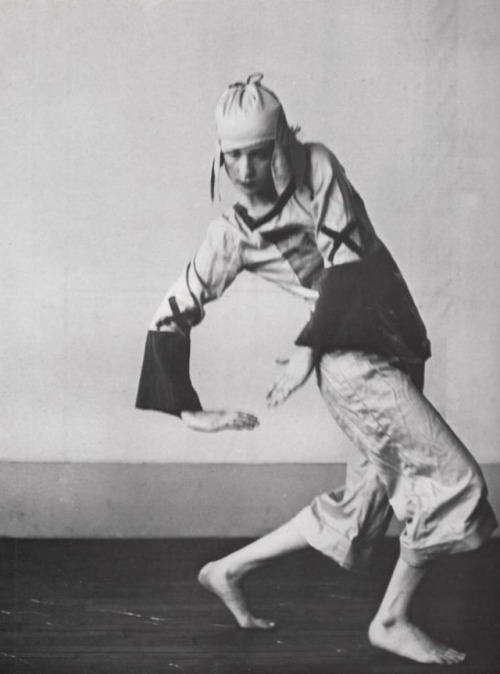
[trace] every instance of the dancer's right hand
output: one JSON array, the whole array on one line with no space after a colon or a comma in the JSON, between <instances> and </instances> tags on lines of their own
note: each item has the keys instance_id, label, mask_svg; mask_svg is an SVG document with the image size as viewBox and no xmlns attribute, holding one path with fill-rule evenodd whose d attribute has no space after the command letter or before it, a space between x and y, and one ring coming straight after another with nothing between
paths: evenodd
<instances>
[{"instance_id":1,"label":"dancer's right hand","mask_svg":"<svg viewBox=\"0 0 500 674\"><path fill-rule=\"evenodd\" d=\"M181 418L188 427L194 430L204 432L216 432L224 430L252 430L259 425L259 421L257 417L251 414L239 411L226 411L222 410L216 411L210 411L203 410L199 411L182 411Z\"/></svg>"}]
</instances>

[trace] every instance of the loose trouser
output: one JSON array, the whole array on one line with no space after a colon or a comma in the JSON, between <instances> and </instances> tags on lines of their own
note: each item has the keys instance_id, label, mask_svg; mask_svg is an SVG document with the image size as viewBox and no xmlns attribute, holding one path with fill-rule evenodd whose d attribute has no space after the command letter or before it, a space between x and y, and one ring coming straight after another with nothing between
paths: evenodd
<instances>
[{"instance_id":1,"label":"loose trouser","mask_svg":"<svg viewBox=\"0 0 500 674\"><path fill-rule=\"evenodd\" d=\"M292 520L310 544L346 568L360 571L367 564L375 542L386 530L393 512L405 526L400 539L402 557L411 565L420 565L438 556L475 549L481 545L496 527L495 517L487 499L487 490L480 468L470 453L430 403L414 385L408 375L380 356L353 351L336 351L323 356L317 368L318 383L322 395L334 419L357 448L348 462L345 488L319 496Z\"/></svg>"}]
</instances>

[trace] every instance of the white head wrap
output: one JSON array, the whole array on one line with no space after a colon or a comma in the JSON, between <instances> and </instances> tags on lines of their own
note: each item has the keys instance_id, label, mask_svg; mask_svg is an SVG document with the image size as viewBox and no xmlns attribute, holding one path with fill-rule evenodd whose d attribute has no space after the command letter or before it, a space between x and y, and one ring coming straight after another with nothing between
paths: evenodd
<instances>
[{"instance_id":1,"label":"white head wrap","mask_svg":"<svg viewBox=\"0 0 500 674\"><path fill-rule=\"evenodd\" d=\"M215 113L217 137L215 157L212 170L211 193L213 200L215 190L219 188L219 179L220 169L223 164L223 153L270 141L275 142L272 162L272 177L279 196L294 178L298 184L303 174L305 159L301 144L295 139L295 134L288 125L282 105L275 94L261 84L263 76L260 72L249 76L246 82L237 82L229 86L218 102Z\"/></svg>"}]
</instances>

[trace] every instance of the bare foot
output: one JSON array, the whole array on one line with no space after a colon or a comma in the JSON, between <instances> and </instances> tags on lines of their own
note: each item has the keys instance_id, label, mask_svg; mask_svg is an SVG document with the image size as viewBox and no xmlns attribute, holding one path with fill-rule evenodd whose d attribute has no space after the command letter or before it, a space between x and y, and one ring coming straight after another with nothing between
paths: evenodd
<instances>
[{"instance_id":1,"label":"bare foot","mask_svg":"<svg viewBox=\"0 0 500 674\"><path fill-rule=\"evenodd\" d=\"M457 664L463 661L466 655L434 640L409 621L402 619L383 620L375 617L369 628L369 640L372 645L392 652L396 654L422 663Z\"/></svg>"},{"instance_id":2,"label":"bare foot","mask_svg":"<svg viewBox=\"0 0 500 674\"><path fill-rule=\"evenodd\" d=\"M203 567L199 574L198 579L201 585L218 596L234 616L241 628L248 629L257 629L268 630L275 627L275 622L266 619L255 617L252 613L240 585L239 578L232 576L228 570L224 568L220 562L212 562Z\"/></svg>"}]
</instances>

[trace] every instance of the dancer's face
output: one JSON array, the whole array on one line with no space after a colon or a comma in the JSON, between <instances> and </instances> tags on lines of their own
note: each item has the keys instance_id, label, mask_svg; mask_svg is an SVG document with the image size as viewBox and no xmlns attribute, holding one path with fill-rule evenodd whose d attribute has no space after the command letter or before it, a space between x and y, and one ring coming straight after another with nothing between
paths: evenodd
<instances>
[{"instance_id":1,"label":"dancer's face","mask_svg":"<svg viewBox=\"0 0 500 674\"><path fill-rule=\"evenodd\" d=\"M274 148L274 142L266 142L254 146L234 150L224 153L224 162L228 176L237 189L245 196L254 198L267 195L274 190L274 186L271 167Z\"/></svg>"}]
</instances>

